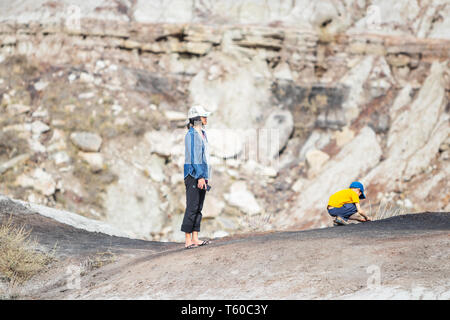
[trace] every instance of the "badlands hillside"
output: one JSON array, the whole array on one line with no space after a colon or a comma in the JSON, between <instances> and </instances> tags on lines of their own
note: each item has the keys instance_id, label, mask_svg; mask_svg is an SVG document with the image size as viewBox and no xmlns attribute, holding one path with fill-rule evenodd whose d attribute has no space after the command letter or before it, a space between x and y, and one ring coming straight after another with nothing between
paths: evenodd
<instances>
[{"instance_id":1,"label":"badlands hillside","mask_svg":"<svg viewBox=\"0 0 450 320\"><path fill-rule=\"evenodd\" d=\"M207 129L213 154L212 191L206 196L202 235L213 238L245 232L320 228L332 225L324 209L329 195L358 179L366 184L368 197L363 207L369 212L450 212L449 179L450 5L448 1L388 0L254 1L132 0L50 1L42 0L0 1L0 193L9 197L76 213L108 224L131 237L148 240L181 241L184 236L179 230L185 206L182 170L186 112L193 103L202 103L212 112Z\"/></svg>"},{"instance_id":2,"label":"badlands hillside","mask_svg":"<svg viewBox=\"0 0 450 320\"><path fill-rule=\"evenodd\" d=\"M303 231L254 233L213 239L211 244L186 251L183 243L137 240L123 237L119 231L103 223L85 218L75 214L0 196L0 224L8 223L16 227L24 226L36 241L36 249L41 253L50 255L52 261L41 267L29 281L22 283L0 282L0 298L13 299L181 299L185 300L210 299L407 299L450 300L450 249L450 213L434 213L408 214L360 224ZM175 317L180 315L180 310L171 307L165 312ZM16 260L15 270L26 270L24 261ZM0 270L4 271L4 254L0 253Z\"/></svg>"}]
</instances>

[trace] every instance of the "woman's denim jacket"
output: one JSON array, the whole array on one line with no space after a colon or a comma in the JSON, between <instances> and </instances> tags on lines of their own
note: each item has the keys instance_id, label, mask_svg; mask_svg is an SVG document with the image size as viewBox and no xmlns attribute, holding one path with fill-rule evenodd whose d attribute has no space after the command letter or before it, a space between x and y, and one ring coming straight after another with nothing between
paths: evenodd
<instances>
[{"instance_id":1,"label":"woman's denim jacket","mask_svg":"<svg viewBox=\"0 0 450 320\"><path fill-rule=\"evenodd\" d=\"M206 131L202 130L205 138L203 139L199 133L191 126L185 137L185 152L184 175L185 179L189 174L196 179L202 178L206 179L206 180L210 178L209 151L208 142L206 135Z\"/></svg>"}]
</instances>

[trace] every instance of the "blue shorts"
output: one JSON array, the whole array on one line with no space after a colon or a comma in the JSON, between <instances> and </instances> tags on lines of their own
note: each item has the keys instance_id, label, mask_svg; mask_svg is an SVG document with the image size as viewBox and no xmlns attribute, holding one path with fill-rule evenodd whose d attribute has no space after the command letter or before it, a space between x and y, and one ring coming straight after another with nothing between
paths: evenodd
<instances>
[{"instance_id":1,"label":"blue shorts","mask_svg":"<svg viewBox=\"0 0 450 320\"><path fill-rule=\"evenodd\" d=\"M338 216L346 220L352 215L356 213L357 211L356 205L353 203L347 203L349 204L344 204L342 207L338 208L336 208L328 209L328 213L332 216Z\"/></svg>"}]
</instances>

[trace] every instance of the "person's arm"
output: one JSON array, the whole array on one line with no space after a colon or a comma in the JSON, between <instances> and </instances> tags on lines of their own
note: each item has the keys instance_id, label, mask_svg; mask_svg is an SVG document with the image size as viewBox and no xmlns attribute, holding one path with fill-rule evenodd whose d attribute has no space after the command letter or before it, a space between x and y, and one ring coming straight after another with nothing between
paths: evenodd
<instances>
[{"instance_id":1,"label":"person's arm","mask_svg":"<svg viewBox=\"0 0 450 320\"><path fill-rule=\"evenodd\" d=\"M361 208L360 205L360 203L355 203L357 209L357 213L364 217L366 221L370 221L371 220L365 213Z\"/></svg>"},{"instance_id":2,"label":"person's arm","mask_svg":"<svg viewBox=\"0 0 450 320\"><path fill-rule=\"evenodd\" d=\"M205 178L207 174L204 167L205 167L203 163L203 150L202 141L198 134L194 134L192 138L191 145L191 152L193 156L192 159L194 170L195 168L196 175L198 178L198 182L197 187L200 189L206 189L206 183Z\"/></svg>"}]
</instances>

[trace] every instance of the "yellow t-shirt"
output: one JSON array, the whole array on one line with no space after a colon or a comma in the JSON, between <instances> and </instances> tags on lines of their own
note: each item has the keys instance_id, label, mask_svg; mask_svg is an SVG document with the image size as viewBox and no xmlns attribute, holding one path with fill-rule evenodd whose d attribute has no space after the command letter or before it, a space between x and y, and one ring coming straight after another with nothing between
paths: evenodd
<instances>
[{"instance_id":1,"label":"yellow t-shirt","mask_svg":"<svg viewBox=\"0 0 450 320\"><path fill-rule=\"evenodd\" d=\"M359 203L359 197L357 193L351 189L344 189L333 194L329 199L328 205L337 208L339 208L348 203Z\"/></svg>"}]
</instances>

